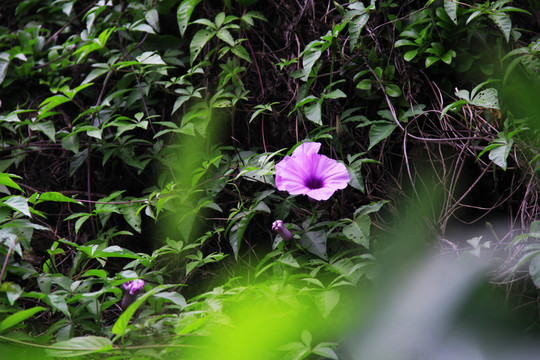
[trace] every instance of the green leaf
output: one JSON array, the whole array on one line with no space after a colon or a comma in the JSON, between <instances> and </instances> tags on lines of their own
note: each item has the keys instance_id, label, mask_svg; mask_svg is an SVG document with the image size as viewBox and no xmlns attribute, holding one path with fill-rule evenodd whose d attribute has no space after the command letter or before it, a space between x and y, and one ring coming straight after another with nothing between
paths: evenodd
<instances>
[{"instance_id":1,"label":"green leaf","mask_svg":"<svg viewBox=\"0 0 540 360\"><path fill-rule=\"evenodd\" d=\"M28 200L21 196L16 195L5 198L1 200L4 204L17 211L29 217L31 217L30 209L29 208L28 204Z\"/></svg>"},{"instance_id":2,"label":"green leaf","mask_svg":"<svg viewBox=\"0 0 540 360\"><path fill-rule=\"evenodd\" d=\"M36 313L47 310L46 308L39 306L35 307L20 311L8 316L0 322L0 333L11 327L18 324L27 319L35 315Z\"/></svg>"},{"instance_id":3,"label":"green leaf","mask_svg":"<svg viewBox=\"0 0 540 360\"><path fill-rule=\"evenodd\" d=\"M39 122L35 124L30 124L29 127L32 131L37 131L41 132L47 136L51 141L55 142L55 128L53 122L49 120L44 122Z\"/></svg>"},{"instance_id":4,"label":"green leaf","mask_svg":"<svg viewBox=\"0 0 540 360\"><path fill-rule=\"evenodd\" d=\"M66 202L75 203L81 205L83 204L81 202L57 192L44 192L46 193L37 194L35 201L35 204L38 204L42 202L48 201L61 202Z\"/></svg>"},{"instance_id":5,"label":"green leaf","mask_svg":"<svg viewBox=\"0 0 540 360\"><path fill-rule=\"evenodd\" d=\"M229 238L229 242L233 250L236 259L238 259L238 255L240 247L241 242L244 234L250 221L255 214L255 211L251 211L241 218L231 229L230 237Z\"/></svg>"},{"instance_id":6,"label":"green leaf","mask_svg":"<svg viewBox=\"0 0 540 360\"><path fill-rule=\"evenodd\" d=\"M194 35L192 40L190 44L190 63L192 64L204 47L209 40L213 37L215 33L207 29L201 29Z\"/></svg>"},{"instance_id":7,"label":"green leaf","mask_svg":"<svg viewBox=\"0 0 540 360\"><path fill-rule=\"evenodd\" d=\"M397 125L393 123L384 121L386 122L373 123L371 127L369 132L370 144L367 150L369 150L381 141L385 139L393 132Z\"/></svg>"},{"instance_id":8,"label":"green leaf","mask_svg":"<svg viewBox=\"0 0 540 360\"><path fill-rule=\"evenodd\" d=\"M179 6L177 12L177 21L180 33L182 37L183 37L189 22L191 15L195 8L202 0L183 0Z\"/></svg>"},{"instance_id":9,"label":"green leaf","mask_svg":"<svg viewBox=\"0 0 540 360\"><path fill-rule=\"evenodd\" d=\"M22 191L18 184L13 181L12 178L13 177L19 178L18 176L10 174L4 173L0 173L0 185L8 186L16 189Z\"/></svg>"},{"instance_id":10,"label":"green leaf","mask_svg":"<svg viewBox=\"0 0 540 360\"><path fill-rule=\"evenodd\" d=\"M326 290L316 293L314 297L314 301L316 305L319 309L323 317L326 318L337 305L340 299L340 293L334 289L329 289L331 290Z\"/></svg>"},{"instance_id":11,"label":"green leaf","mask_svg":"<svg viewBox=\"0 0 540 360\"><path fill-rule=\"evenodd\" d=\"M313 102L308 105L304 106L304 112L308 120L312 121L313 122L318 125L322 125L321 108L321 103L318 101L314 102Z\"/></svg>"},{"instance_id":12,"label":"green leaf","mask_svg":"<svg viewBox=\"0 0 540 360\"><path fill-rule=\"evenodd\" d=\"M414 59L418 53L419 49L415 49L413 50L407 51L404 55L404 60L406 61L410 61Z\"/></svg>"},{"instance_id":13,"label":"green leaf","mask_svg":"<svg viewBox=\"0 0 540 360\"><path fill-rule=\"evenodd\" d=\"M385 90L388 96L393 97L398 97L402 95L402 91L401 90L397 85L393 84L388 84L386 85L385 86Z\"/></svg>"},{"instance_id":14,"label":"green leaf","mask_svg":"<svg viewBox=\"0 0 540 360\"><path fill-rule=\"evenodd\" d=\"M147 65L166 65L166 64L162 59L160 55L155 53L151 51L147 51L142 54L141 55L136 57L136 59L139 63Z\"/></svg>"},{"instance_id":15,"label":"green leaf","mask_svg":"<svg viewBox=\"0 0 540 360\"><path fill-rule=\"evenodd\" d=\"M112 350L113 346L111 340L105 337L91 336L84 336L82 337L75 337L68 340L55 343L47 347L46 351L48 355L56 357L72 357L86 355L92 353L108 351Z\"/></svg>"},{"instance_id":16,"label":"green leaf","mask_svg":"<svg viewBox=\"0 0 540 360\"><path fill-rule=\"evenodd\" d=\"M505 12L500 11L500 12L493 13L489 14L489 16L499 28L502 32L504 35L507 42L510 40L510 34L512 26L510 15Z\"/></svg>"},{"instance_id":17,"label":"green leaf","mask_svg":"<svg viewBox=\"0 0 540 360\"><path fill-rule=\"evenodd\" d=\"M446 12L452 21L453 22L457 25L457 1L453 0L444 0L444 7Z\"/></svg>"},{"instance_id":18,"label":"green leaf","mask_svg":"<svg viewBox=\"0 0 540 360\"><path fill-rule=\"evenodd\" d=\"M434 64L435 63L441 59L438 57L432 56L428 56L425 61L425 67L427 68Z\"/></svg>"},{"instance_id":19,"label":"green leaf","mask_svg":"<svg viewBox=\"0 0 540 360\"><path fill-rule=\"evenodd\" d=\"M357 244L361 245L367 249L369 249L370 245L370 233L371 219L367 214L363 214L358 216L348 225L343 228L343 234L350 240Z\"/></svg>"},{"instance_id":20,"label":"green leaf","mask_svg":"<svg viewBox=\"0 0 540 360\"><path fill-rule=\"evenodd\" d=\"M489 88L484 90L477 93L470 102L470 104L481 107L497 109L500 110L498 95L498 91L494 88Z\"/></svg>"},{"instance_id":21,"label":"green leaf","mask_svg":"<svg viewBox=\"0 0 540 360\"><path fill-rule=\"evenodd\" d=\"M490 150L489 155L489 159L504 170L506 170L507 166L507 158L509 154L513 144L513 140L508 141L503 138L502 139L498 139L494 145L497 146Z\"/></svg>"},{"instance_id":22,"label":"green leaf","mask_svg":"<svg viewBox=\"0 0 540 360\"><path fill-rule=\"evenodd\" d=\"M339 360L339 358L335 351L331 348L327 346L321 346L320 348L318 344L312 351L313 354L319 355L325 358L336 360Z\"/></svg>"},{"instance_id":23,"label":"green leaf","mask_svg":"<svg viewBox=\"0 0 540 360\"><path fill-rule=\"evenodd\" d=\"M327 258L327 252L326 241L327 235L325 231L308 231L303 234L299 240L299 244L305 248L310 252L326 260Z\"/></svg>"}]
</instances>

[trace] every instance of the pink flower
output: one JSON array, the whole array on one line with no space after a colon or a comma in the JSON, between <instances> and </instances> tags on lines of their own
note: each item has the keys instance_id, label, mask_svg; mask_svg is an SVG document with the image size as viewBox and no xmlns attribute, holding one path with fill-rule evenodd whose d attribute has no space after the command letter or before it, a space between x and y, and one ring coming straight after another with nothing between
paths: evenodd
<instances>
[{"instance_id":1,"label":"pink flower","mask_svg":"<svg viewBox=\"0 0 540 360\"><path fill-rule=\"evenodd\" d=\"M281 220L277 220L273 222L272 226L272 230L278 233L284 241L288 241L292 240L293 236L291 232L285 227L283 221Z\"/></svg>"},{"instance_id":2,"label":"pink flower","mask_svg":"<svg viewBox=\"0 0 540 360\"><path fill-rule=\"evenodd\" d=\"M133 295L141 291L143 288L145 284L144 280L138 279L130 281L129 281L123 284L124 289L129 292L129 294Z\"/></svg>"},{"instance_id":3,"label":"pink flower","mask_svg":"<svg viewBox=\"0 0 540 360\"><path fill-rule=\"evenodd\" d=\"M350 181L349 175L345 165L324 155L318 154L321 144L314 142L306 142L297 147L294 151L291 156L286 156L282 161L275 165L276 173L275 184L279 191L287 191L292 195L306 195L315 200L326 200L330 198L336 190L344 189Z\"/></svg>"}]
</instances>

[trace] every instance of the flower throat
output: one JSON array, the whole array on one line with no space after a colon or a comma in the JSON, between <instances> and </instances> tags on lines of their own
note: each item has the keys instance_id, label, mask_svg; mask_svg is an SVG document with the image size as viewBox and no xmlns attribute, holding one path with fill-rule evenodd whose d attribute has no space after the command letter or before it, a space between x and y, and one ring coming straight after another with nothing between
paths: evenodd
<instances>
[{"instance_id":1,"label":"flower throat","mask_svg":"<svg viewBox=\"0 0 540 360\"><path fill-rule=\"evenodd\" d=\"M312 190L317 189L319 189L323 187L323 183L322 179L315 177L311 177L306 181L305 186Z\"/></svg>"}]
</instances>

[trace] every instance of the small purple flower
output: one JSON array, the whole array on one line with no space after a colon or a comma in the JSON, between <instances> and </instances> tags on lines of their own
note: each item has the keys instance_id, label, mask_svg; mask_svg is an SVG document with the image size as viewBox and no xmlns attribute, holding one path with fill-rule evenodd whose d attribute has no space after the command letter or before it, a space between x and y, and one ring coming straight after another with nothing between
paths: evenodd
<instances>
[{"instance_id":1,"label":"small purple flower","mask_svg":"<svg viewBox=\"0 0 540 360\"><path fill-rule=\"evenodd\" d=\"M285 227L283 221L281 220L277 220L273 222L272 226L272 230L278 233L284 241L288 241L292 240L293 236L291 232Z\"/></svg>"},{"instance_id":2,"label":"small purple flower","mask_svg":"<svg viewBox=\"0 0 540 360\"><path fill-rule=\"evenodd\" d=\"M145 282L141 279L134 279L136 280L129 281L123 284L122 283L124 294L121 305L122 309L126 309L128 306L134 302L138 294L145 290L144 289Z\"/></svg>"},{"instance_id":3,"label":"small purple flower","mask_svg":"<svg viewBox=\"0 0 540 360\"><path fill-rule=\"evenodd\" d=\"M292 195L296 195L300 194L305 195L315 200L326 200L330 198L334 192L340 189L344 189L350 181L349 175L345 165L324 155L318 154L321 144L316 142L306 142L297 147L294 151L291 156L286 156L282 161L275 165L276 171L276 176L275 180L276 186L280 191L287 191Z\"/></svg>"}]
</instances>

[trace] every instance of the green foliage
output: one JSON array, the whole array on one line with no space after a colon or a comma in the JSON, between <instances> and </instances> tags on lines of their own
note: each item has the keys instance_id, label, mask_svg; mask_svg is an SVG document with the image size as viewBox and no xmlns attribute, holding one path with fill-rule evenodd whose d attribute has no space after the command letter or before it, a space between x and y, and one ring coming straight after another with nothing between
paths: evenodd
<instances>
[{"instance_id":1,"label":"green foliage","mask_svg":"<svg viewBox=\"0 0 540 360\"><path fill-rule=\"evenodd\" d=\"M519 77L538 83L540 46L530 16L537 13L532 1L515 4L502 0L479 3L451 1L365 1L318 3L189 0L76 2L23 0L0 5L0 260L1 341L44 349L50 357L196 359L206 358L263 359L343 358L341 343L346 334L359 289L371 288L398 218L411 210L421 191L443 199L442 211L433 204L425 221L442 240L449 221L465 208L485 209L496 205L469 204L467 196L487 172L503 191L496 203L515 204L518 194L525 194L517 211L523 228L531 222L529 233L517 235L508 248L520 255L514 274L526 263L534 284L540 288L540 261L532 180L525 190L508 192L508 175L536 180L537 145L531 113L515 111L509 93ZM322 153L345 164L351 180L348 187L335 193L327 202L313 202L275 189L275 165L304 141L320 141ZM505 244L475 236L458 253L478 257ZM125 308L126 281L145 280L144 290ZM466 160L482 175L460 194ZM283 220L294 239L286 241L270 231L273 220ZM422 169L434 168L433 181Z\"/></svg>"}]
</instances>

